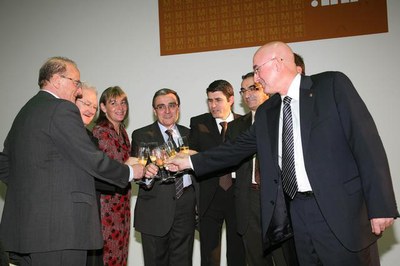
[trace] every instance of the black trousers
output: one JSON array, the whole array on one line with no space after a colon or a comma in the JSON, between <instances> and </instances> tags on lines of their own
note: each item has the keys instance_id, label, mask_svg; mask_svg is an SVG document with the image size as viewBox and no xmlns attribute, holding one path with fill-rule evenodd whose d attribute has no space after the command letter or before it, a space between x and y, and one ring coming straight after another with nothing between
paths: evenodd
<instances>
[{"instance_id":1,"label":"black trousers","mask_svg":"<svg viewBox=\"0 0 400 266\"><path fill-rule=\"evenodd\" d=\"M369 247L359 252L354 252L350 251L343 246L335 236L329 227L325 220L313 195L303 195L298 192L290 204L290 209L297 253L300 264L309 266L316 265L333 266L337 265L346 266L371 266L380 265L378 251L376 242Z\"/></svg>"},{"instance_id":2,"label":"black trousers","mask_svg":"<svg viewBox=\"0 0 400 266\"><path fill-rule=\"evenodd\" d=\"M144 258L144 264L147 266L169 265L178 266L192 266L192 260L195 225L195 205L196 201L195 192L193 186L189 186L185 191L183 195L176 201L176 205L173 224L169 232L164 236L157 236L141 233ZM157 226L156 221L152 221L155 225L153 226Z\"/></svg>"},{"instance_id":3,"label":"black trousers","mask_svg":"<svg viewBox=\"0 0 400 266\"><path fill-rule=\"evenodd\" d=\"M221 249L221 234L224 221L226 225L227 261L227 265L232 266L241 266L246 265L245 252L243 243L241 237L237 232L236 214L234 201L234 186L232 186L226 191L220 187L218 188L210 205L206 212L200 218L200 237L201 259L201 266L211 266L220 265Z\"/></svg>"},{"instance_id":4,"label":"black trousers","mask_svg":"<svg viewBox=\"0 0 400 266\"><path fill-rule=\"evenodd\" d=\"M22 254L18 253L10 252L10 262L16 265L21 266L55 266L53 265L62 266L72 266L70 265L79 266L85 266L86 264L87 250L59 250L61 251L42 252L26 254Z\"/></svg>"}]
</instances>

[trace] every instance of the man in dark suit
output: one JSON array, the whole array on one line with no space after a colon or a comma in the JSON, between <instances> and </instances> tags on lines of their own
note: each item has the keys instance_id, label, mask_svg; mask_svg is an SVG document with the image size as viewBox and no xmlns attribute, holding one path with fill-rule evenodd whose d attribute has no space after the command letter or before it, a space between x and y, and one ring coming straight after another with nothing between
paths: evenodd
<instances>
[{"instance_id":1,"label":"man in dark suit","mask_svg":"<svg viewBox=\"0 0 400 266\"><path fill-rule=\"evenodd\" d=\"M222 226L225 220L226 225L227 245L227 261L228 265L245 265L245 255L242 241L236 230L236 220L234 194L234 189L232 185L235 179L232 179L230 172L225 171L218 173L213 173L210 175L201 177L200 188L199 214L201 258L201 265L220 265L221 247L221 238ZM240 116L233 113L231 109L234 102L234 94L232 85L228 82L224 80L216 80L210 84L206 91L209 110L210 112L191 118L190 125L190 149L198 151L203 151L208 150L217 146L223 142L223 127L220 122L229 122Z\"/></svg>"},{"instance_id":2,"label":"man in dark suit","mask_svg":"<svg viewBox=\"0 0 400 266\"><path fill-rule=\"evenodd\" d=\"M30 99L18 114L4 143L4 150L0 154L0 179L7 184L7 191L0 229L1 239L13 262L19 265L86 265L86 250L99 249L103 245L93 176L124 188L133 177L141 178L144 168L138 164L132 168L110 159L95 147L87 134L75 101L81 94L80 72L72 60L60 57L52 57L40 69L38 83L40 87L39 93Z\"/></svg>"},{"instance_id":3,"label":"man in dark suit","mask_svg":"<svg viewBox=\"0 0 400 266\"><path fill-rule=\"evenodd\" d=\"M255 155L244 161L236 170L235 195L235 200L237 223L237 231L242 237L246 253L246 261L249 266L265 265L290 266L298 265L294 246L293 237L283 243L278 245L271 251L265 255L262 244L260 195L260 179L258 161ZM243 102L250 111L245 115L236 119L229 123L226 135L226 140L233 140L252 125L257 108L270 97L265 93L260 84L255 84L254 79L254 71L242 76L242 79L240 92Z\"/></svg>"},{"instance_id":4,"label":"man in dark suit","mask_svg":"<svg viewBox=\"0 0 400 266\"><path fill-rule=\"evenodd\" d=\"M262 84L266 93L275 93L272 97L258 108L253 126L233 143L228 143L212 151L190 156L196 174L200 174L236 164L241 160L257 151L260 160L261 182L261 200L263 236L265 242L272 217L280 208L275 208L278 192L278 188L282 185L289 200L291 222L292 222L298 258L301 265L379 265L379 258L377 247L377 240L399 215L396 204L386 155L376 127L370 114L348 77L339 72L326 72L311 76L302 76L297 73L292 50L283 42L272 42L261 47L254 56L253 61L255 76L255 81ZM281 174L283 142L281 140L282 124L281 119L282 99L288 95L294 101L290 102L292 113L294 147L294 183L287 182L293 180ZM188 159L180 156L170 162L177 164L183 169L191 165ZM274 231L279 235L279 226Z\"/></svg>"},{"instance_id":5,"label":"man in dark suit","mask_svg":"<svg viewBox=\"0 0 400 266\"><path fill-rule=\"evenodd\" d=\"M195 225L195 212L197 184L193 176L186 174L177 178L174 183L162 183L158 181L154 182L151 188L143 186L139 187L139 192L135 208L134 223L135 229L141 232L145 266L166 265L178 265L187 266L192 265L192 259ZM132 149L131 154L136 155L140 143L156 142L160 145L169 140L168 130L170 130L175 143L178 144L178 137L189 136L189 129L176 123L179 117L180 99L177 93L170 89L161 89L155 93L152 105L157 121L152 124L136 130L132 134ZM179 178L183 183L183 194L179 196L177 184Z\"/></svg>"}]
</instances>

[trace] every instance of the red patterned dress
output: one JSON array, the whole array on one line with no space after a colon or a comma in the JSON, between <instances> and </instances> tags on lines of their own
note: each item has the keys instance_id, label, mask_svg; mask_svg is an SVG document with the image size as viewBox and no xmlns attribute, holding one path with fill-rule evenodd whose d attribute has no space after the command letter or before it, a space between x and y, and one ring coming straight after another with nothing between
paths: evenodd
<instances>
[{"instance_id":1,"label":"red patterned dress","mask_svg":"<svg viewBox=\"0 0 400 266\"><path fill-rule=\"evenodd\" d=\"M130 184L126 189L116 188L116 194L101 194L101 219L104 244L103 251L103 257L104 265L127 265L128 253L128 248L130 232L130 199L131 195ZM120 134L117 134L111 122L106 121L97 125L93 128L93 134L99 141L99 148L107 154L111 158L123 163L129 158L130 152L130 145L129 138L123 126L120 127Z\"/></svg>"}]
</instances>

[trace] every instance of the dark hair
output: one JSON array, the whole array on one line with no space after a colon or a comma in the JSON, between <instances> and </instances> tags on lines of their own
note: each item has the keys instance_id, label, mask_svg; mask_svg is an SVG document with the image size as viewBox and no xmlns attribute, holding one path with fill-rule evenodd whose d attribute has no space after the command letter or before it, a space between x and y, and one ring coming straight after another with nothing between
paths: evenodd
<instances>
[{"instance_id":1,"label":"dark hair","mask_svg":"<svg viewBox=\"0 0 400 266\"><path fill-rule=\"evenodd\" d=\"M110 99L115 98L119 96L125 96L126 98L127 105L128 107L126 115L123 122L128 118L129 112L129 104L128 99L124 91L118 86L114 86L108 88L104 90L100 97L99 102L99 106L100 106L102 102L105 106L107 102ZM99 115L96 121L96 124L99 124L105 121L108 121L108 119L100 107Z\"/></svg>"},{"instance_id":2,"label":"dark hair","mask_svg":"<svg viewBox=\"0 0 400 266\"><path fill-rule=\"evenodd\" d=\"M234 96L233 86L227 81L225 80L215 80L210 84L206 90L206 93L220 91L225 95L228 100L230 98L228 97Z\"/></svg>"},{"instance_id":3,"label":"dark hair","mask_svg":"<svg viewBox=\"0 0 400 266\"><path fill-rule=\"evenodd\" d=\"M254 77L254 72L250 72L244 75L242 75L242 80L252 77Z\"/></svg>"},{"instance_id":4,"label":"dark hair","mask_svg":"<svg viewBox=\"0 0 400 266\"><path fill-rule=\"evenodd\" d=\"M155 92L155 93L152 100L152 105L154 109L155 107L155 99L159 96L161 96L171 94L175 95L175 98L176 96L178 102L178 106L180 106L180 99L176 91L167 88L163 88Z\"/></svg>"},{"instance_id":5,"label":"dark hair","mask_svg":"<svg viewBox=\"0 0 400 266\"><path fill-rule=\"evenodd\" d=\"M294 58L296 66L298 66L302 68L302 70L301 74L304 75L305 75L305 64L303 59L302 56L298 55L300 54L294 53Z\"/></svg>"},{"instance_id":6,"label":"dark hair","mask_svg":"<svg viewBox=\"0 0 400 266\"><path fill-rule=\"evenodd\" d=\"M42 66L39 71L38 85L41 88L51 79L54 74L62 74L66 72L66 69L67 63L72 65L77 68L77 66L75 62L65 57L61 57L57 56L59 57L52 57L47 60Z\"/></svg>"}]
</instances>

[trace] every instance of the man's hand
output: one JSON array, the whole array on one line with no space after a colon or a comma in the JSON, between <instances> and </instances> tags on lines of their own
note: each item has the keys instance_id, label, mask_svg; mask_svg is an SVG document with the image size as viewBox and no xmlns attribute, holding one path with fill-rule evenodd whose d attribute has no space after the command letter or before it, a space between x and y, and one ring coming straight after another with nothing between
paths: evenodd
<instances>
[{"instance_id":1,"label":"man's hand","mask_svg":"<svg viewBox=\"0 0 400 266\"><path fill-rule=\"evenodd\" d=\"M387 228L393 224L394 222L394 218L374 218L370 220L371 224L372 232L373 233L376 235L378 235L382 234L385 230Z\"/></svg>"},{"instance_id":2,"label":"man's hand","mask_svg":"<svg viewBox=\"0 0 400 266\"><path fill-rule=\"evenodd\" d=\"M145 167L143 165L136 163L138 164L135 164L131 165L133 169L134 175L134 180L138 180L142 179L145 172Z\"/></svg>"},{"instance_id":3,"label":"man's hand","mask_svg":"<svg viewBox=\"0 0 400 266\"><path fill-rule=\"evenodd\" d=\"M125 164L129 165L133 167L134 164L138 164L139 162L138 158L134 157L129 157L125 162Z\"/></svg>"},{"instance_id":4,"label":"man's hand","mask_svg":"<svg viewBox=\"0 0 400 266\"><path fill-rule=\"evenodd\" d=\"M155 165L151 163L152 164L148 164L145 168L145 178L152 178L156 175L157 175L159 168Z\"/></svg>"},{"instance_id":5,"label":"man's hand","mask_svg":"<svg viewBox=\"0 0 400 266\"><path fill-rule=\"evenodd\" d=\"M145 172L145 169L143 165L139 164L139 162L138 158L134 157L129 157L125 162L126 165L130 165L132 168L133 169L134 179L137 180L142 178Z\"/></svg>"},{"instance_id":6,"label":"man's hand","mask_svg":"<svg viewBox=\"0 0 400 266\"><path fill-rule=\"evenodd\" d=\"M166 160L165 165L168 170L173 172L182 171L186 169L191 169L191 166L189 158L189 154L182 153L178 153L177 155ZM194 155L193 151L190 152Z\"/></svg>"}]
</instances>

